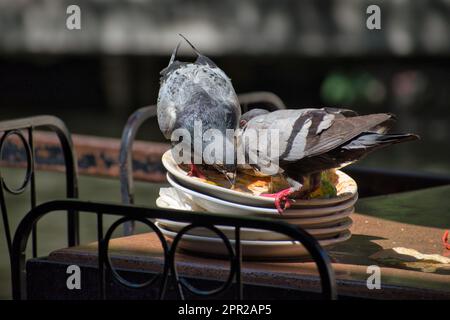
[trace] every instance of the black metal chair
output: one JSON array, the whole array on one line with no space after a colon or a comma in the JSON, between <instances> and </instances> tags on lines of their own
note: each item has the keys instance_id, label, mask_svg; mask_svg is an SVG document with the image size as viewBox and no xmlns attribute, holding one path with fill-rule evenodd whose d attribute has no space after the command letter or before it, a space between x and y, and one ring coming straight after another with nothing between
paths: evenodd
<instances>
[{"instance_id":1,"label":"black metal chair","mask_svg":"<svg viewBox=\"0 0 450 320\"><path fill-rule=\"evenodd\" d=\"M77 182L77 165L70 134L62 121L52 116L40 116L24 119L0 122L0 132L4 132L0 142L0 156L10 148L17 147L7 138L14 135L21 141L27 165L26 177L21 187L12 190L1 178L0 204L7 238L11 264L13 299L23 299L27 298L26 250L28 239L32 235L33 257L36 257L37 244L36 223L49 212L59 213L68 211L68 247L79 245L78 224L79 212L97 215L97 221L99 298L108 298L105 282L105 274L112 275L113 280L123 286L138 290L156 284L155 280L160 279L158 298L165 298L168 283L174 280L177 296L183 300L186 292L203 297L218 295L229 289L235 290L235 298L243 299L243 286L241 276L242 259L240 233L242 228L262 229L282 233L303 244L310 253L318 267L321 283L323 298L336 299L336 287L333 270L328 256L315 239L306 232L286 223L262 218L254 218L157 209L126 205L97 203L74 200L78 195ZM175 253L182 236L195 227L204 227L216 233L223 241L228 250L231 269L227 280L219 287L213 290L201 290L194 287L178 273L176 268ZM162 274L154 276L150 281L139 284L130 282L122 277L113 267L108 252L110 240L115 229L122 224L129 224L133 221L142 222L155 232L162 244L164 255L164 266ZM67 196L70 199L48 202L36 206L36 189L34 177L36 160L33 142L33 130L37 127L48 127L57 133L63 150L67 181ZM31 188L31 210L21 221L17 228L12 242L9 228L8 217L3 189L13 194L19 194L25 191L29 184ZM177 235L170 246L152 220L160 218L189 223ZM235 227L234 240L228 239L215 225ZM104 232L103 217L108 214L120 217ZM139 125L135 125L131 131L127 145L130 149L136 131ZM131 160L131 151L121 153L121 159L124 154ZM145 116L137 119L137 124L141 124ZM28 140L23 133L23 130L28 131ZM128 194L132 196L132 189L128 189ZM131 174L126 178L132 178Z\"/></svg>"},{"instance_id":2,"label":"black metal chair","mask_svg":"<svg viewBox=\"0 0 450 320\"><path fill-rule=\"evenodd\" d=\"M129 118L123 131L122 136L119 159L120 171L120 177L121 195L122 203L127 204L135 204L134 193L133 165L132 150L136 135L143 123L156 116L156 105L143 107L135 111ZM268 109L272 111L286 108L285 104L276 94L269 92L252 92L238 95L243 113L255 107ZM127 235L133 234L134 230L133 222L124 225L124 234Z\"/></svg>"},{"instance_id":3,"label":"black metal chair","mask_svg":"<svg viewBox=\"0 0 450 320\"><path fill-rule=\"evenodd\" d=\"M26 169L26 174L24 180L18 188L9 187L0 172L0 207L8 250L11 256L12 239L8 216L8 209L5 197L5 192L15 195L23 194L30 186L30 204L31 208L36 207L37 202L36 191L35 174L36 154L33 141L33 135L35 128L45 128L55 132L61 144L63 159L55 159L60 160L59 164L65 167L66 181L66 192L67 198L78 198L78 191L77 162L73 147L71 136L65 124L59 119L53 116L36 116L32 117L5 121L0 121L0 161L6 157L15 157L10 162L15 161L25 163ZM68 243L70 247L79 244L79 220L76 210L68 209ZM35 225L32 232L33 254L34 258L37 254L37 240L36 228ZM22 155L20 159L16 159L18 154ZM14 142L12 137L18 138Z\"/></svg>"},{"instance_id":4,"label":"black metal chair","mask_svg":"<svg viewBox=\"0 0 450 320\"><path fill-rule=\"evenodd\" d=\"M310 254L317 266L321 282L322 297L326 299L336 299L336 285L333 270L328 256L315 239L306 232L294 226L287 223L267 218L239 217L228 215L199 213L165 209L165 210L134 206L96 203L73 200L61 200L42 204L32 209L21 221L14 236L11 259L12 271L13 299L26 299L27 278L26 271L26 249L28 240L33 228L40 219L50 212L58 213L64 210L74 210L81 213L97 215L98 261L98 290L100 299L108 298L105 280L105 274L111 275L112 280L125 287L137 290L144 290L151 285L156 286L159 279L158 298L163 299L170 284L173 284L178 298L184 299L186 293L204 298L218 295L228 290L233 290L235 298L243 299L243 285L241 277L242 256L241 245L241 228L247 228L267 230L280 233L289 236L295 241L301 242ZM146 225L155 232L161 243L164 254L163 271L144 283L134 283L122 277L119 272L112 265L111 258L108 252L110 240L114 231L122 224L132 221L138 221ZM183 235L198 227L206 228L215 233L220 237L226 246L231 267L227 279L217 288L210 290L199 289L194 286L185 278L178 274L176 264L176 251ZM177 233L170 246L159 229L151 220L159 218L188 223L185 227ZM234 227L234 240L230 240L222 231L215 227L215 225ZM118 220L111 224L104 235L104 218L105 214L119 216Z\"/></svg>"}]
</instances>

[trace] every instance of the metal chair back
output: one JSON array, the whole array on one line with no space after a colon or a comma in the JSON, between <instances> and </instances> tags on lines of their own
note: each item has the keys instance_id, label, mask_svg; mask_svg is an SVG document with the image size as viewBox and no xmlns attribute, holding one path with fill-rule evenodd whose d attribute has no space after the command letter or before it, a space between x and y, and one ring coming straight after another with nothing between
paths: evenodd
<instances>
[{"instance_id":1,"label":"metal chair back","mask_svg":"<svg viewBox=\"0 0 450 320\"><path fill-rule=\"evenodd\" d=\"M36 116L27 118L4 121L0 121L0 159L7 159L10 164L16 162L21 164L25 163L26 169L25 177L22 183L16 188L9 186L0 171L0 208L9 255L11 255L12 245L12 239L9 221L9 213L5 194L19 195L30 189L30 207L33 208L37 206L37 200L35 175L37 158L40 153L51 153L51 150L39 150L36 152L33 141L33 136L35 128L45 128L55 132L60 142L63 156L63 159L51 159L54 161L60 161L65 168L66 182L66 192L67 198L78 199L78 187L77 162L70 133L64 123L60 119L53 116ZM68 212L68 242L71 247L79 243L79 221L77 212L70 209ZM37 256L37 239L36 226L34 226L32 233L32 248L33 256ZM16 158L20 154L20 159Z\"/></svg>"}]
</instances>

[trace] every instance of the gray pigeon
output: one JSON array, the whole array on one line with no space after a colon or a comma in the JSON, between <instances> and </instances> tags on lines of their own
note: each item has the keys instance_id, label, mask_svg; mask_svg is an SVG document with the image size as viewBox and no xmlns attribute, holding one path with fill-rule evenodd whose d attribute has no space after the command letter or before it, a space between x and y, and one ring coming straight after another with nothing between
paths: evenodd
<instances>
[{"instance_id":1,"label":"gray pigeon","mask_svg":"<svg viewBox=\"0 0 450 320\"><path fill-rule=\"evenodd\" d=\"M157 104L157 116L160 129L166 138L170 140L173 131L180 128L185 129L190 133L193 152L194 134L194 121L201 121L202 127L202 134L209 129L217 129L222 133L225 141L226 129L236 129L241 115L240 105L237 96L229 78L217 65L197 50L185 37L179 34L191 47L197 55L195 62L182 62L175 60L180 42L174 50L168 66L161 71L160 89ZM192 161L190 175L202 175Z\"/></svg>"},{"instance_id":2,"label":"gray pigeon","mask_svg":"<svg viewBox=\"0 0 450 320\"><path fill-rule=\"evenodd\" d=\"M270 112L260 109L253 109L242 115L240 119L240 131L237 135L237 144L241 146L247 160L250 153L254 153L258 155L259 164L248 164L239 165L239 169L253 171L253 174L271 175L284 174L291 187L271 196L275 198L275 205L280 213L290 205L290 199L303 192L302 188L306 177L310 179L312 189L318 187L320 182L320 173L325 170L342 167L358 160L371 152L392 144L418 139L415 134L386 134L395 118L392 114L374 114L359 116L356 112L346 109L327 108L317 109L311 108L307 109L289 109ZM267 139L269 147L272 143L278 143L279 149L278 154L271 154L267 151L262 152L258 148L258 143L251 133L252 129L259 133L263 129L274 129L279 131L278 141L271 141L270 134ZM278 164L276 172L265 174L261 164L266 165L272 161Z\"/></svg>"}]
</instances>

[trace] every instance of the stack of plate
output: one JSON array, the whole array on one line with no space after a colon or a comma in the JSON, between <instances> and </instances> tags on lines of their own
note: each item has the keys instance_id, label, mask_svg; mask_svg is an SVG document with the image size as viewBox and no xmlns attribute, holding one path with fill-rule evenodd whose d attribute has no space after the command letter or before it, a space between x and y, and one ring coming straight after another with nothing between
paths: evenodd
<instances>
[{"instance_id":1,"label":"stack of plate","mask_svg":"<svg viewBox=\"0 0 450 320\"><path fill-rule=\"evenodd\" d=\"M281 216L274 207L274 199L245 193L209 184L199 179L188 176L186 171L179 167L172 157L171 152L167 151L161 159L168 172L167 179L172 188L162 188L156 203L158 207L198 211L207 211L217 213L267 217L275 219L281 219L294 225L301 227L316 238L323 247L333 245L349 239L351 235L349 229L353 223L350 217L357 199L357 185L353 179L341 171L337 171L338 179L336 187L337 191L337 197L326 199L296 200ZM295 258L308 254L300 243L292 241L284 235L264 230L242 229L241 237L242 241L242 251L244 258L255 259L278 258ZM182 238L179 248L192 252L213 255L226 255L226 248L219 237L211 231L200 228L196 228ZM173 239L178 231L187 224L161 219L156 222L166 238ZM230 239L234 239L234 227L217 226Z\"/></svg>"}]
</instances>

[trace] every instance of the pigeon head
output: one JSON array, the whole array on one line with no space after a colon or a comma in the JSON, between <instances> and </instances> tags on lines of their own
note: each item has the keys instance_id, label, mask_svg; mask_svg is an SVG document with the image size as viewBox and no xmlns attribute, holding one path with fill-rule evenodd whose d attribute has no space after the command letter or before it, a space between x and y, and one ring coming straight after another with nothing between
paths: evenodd
<instances>
[{"instance_id":1,"label":"pigeon head","mask_svg":"<svg viewBox=\"0 0 450 320\"><path fill-rule=\"evenodd\" d=\"M269 113L269 111L265 109L261 109L255 108L256 109L252 109L245 113L240 117L239 127L242 128L252 119L257 116L264 115Z\"/></svg>"},{"instance_id":2,"label":"pigeon head","mask_svg":"<svg viewBox=\"0 0 450 320\"><path fill-rule=\"evenodd\" d=\"M215 129L225 134L227 129L236 129L241 115L240 105L230 79L213 61L199 52L184 36L180 35L189 45L197 56L195 62L183 62L177 60L177 54L180 44L179 42L173 52L168 65L161 73L161 79L157 105L158 122L160 129L166 138L170 139L175 129L186 129L191 135L192 145L194 141L194 131L196 124L201 123L202 133L209 129Z\"/></svg>"}]
</instances>

